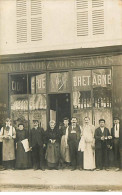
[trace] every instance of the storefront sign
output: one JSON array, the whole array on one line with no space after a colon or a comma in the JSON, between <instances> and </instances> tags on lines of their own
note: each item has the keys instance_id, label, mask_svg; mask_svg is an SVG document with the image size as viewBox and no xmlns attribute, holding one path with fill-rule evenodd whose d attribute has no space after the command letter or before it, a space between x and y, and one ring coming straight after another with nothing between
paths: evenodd
<instances>
[{"instance_id":1,"label":"storefront sign","mask_svg":"<svg viewBox=\"0 0 122 195\"><path fill-rule=\"evenodd\" d=\"M4 64L0 64L0 70L1 74L3 72L11 72L9 73L13 72L11 73L16 72L23 72L39 70L41 71L44 70L42 71L46 70L45 63L46 62L42 61L40 62L36 62L22 63L18 63Z\"/></svg>"},{"instance_id":2,"label":"storefront sign","mask_svg":"<svg viewBox=\"0 0 122 195\"><path fill-rule=\"evenodd\" d=\"M46 74L39 74L41 75L37 75L36 78L36 93L45 93L46 91Z\"/></svg>"},{"instance_id":3,"label":"storefront sign","mask_svg":"<svg viewBox=\"0 0 122 195\"><path fill-rule=\"evenodd\" d=\"M51 61L46 61L46 64L47 70L60 69L66 69L79 68L83 68L94 67L103 66L118 65L122 65L122 55L117 55L119 56L104 56L88 57L90 58L86 57L81 57L77 59L66 59Z\"/></svg>"},{"instance_id":4,"label":"storefront sign","mask_svg":"<svg viewBox=\"0 0 122 195\"><path fill-rule=\"evenodd\" d=\"M33 71L40 70L38 71L55 70L65 69L82 68L95 67L104 66L121 65L122 65L122 55L118 55L114 56L103 56L85 57L73 58L65 59L49 60L37 62L19 63L0 64L0 70L1 74L3 72L9 73L10 72L24 72Z\"/></svg>"},{"instance_id":5,"label":"storefront sign","mask_svg":"<svg viewBox=\"0 0 122 195\"><path fill-rule=\"evenodd\" d=\"M108 85L111 85L111 70L105 69L100 69L92 71L92 75L91 76L91 71L87 70L83 71L73 71L73 88L82 88L83 91L83 88L88 89L89 86L100 86L104 87Z\"/></svg>"}]
</instances>

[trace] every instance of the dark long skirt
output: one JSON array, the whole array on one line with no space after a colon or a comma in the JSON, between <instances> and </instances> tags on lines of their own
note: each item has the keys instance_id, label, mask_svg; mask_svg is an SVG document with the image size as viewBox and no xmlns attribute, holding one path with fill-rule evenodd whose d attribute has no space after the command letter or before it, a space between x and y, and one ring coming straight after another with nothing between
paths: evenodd
<instances>
[{"instance_id":1,"label":"dark long skirt","mask_svg":"<svg viewBox=\"0 0 122 195\"><path fill-rule=\"evenodd\" d=\"M24 148L20 140L17 144L16 157L16 159L15 168L19 169L23 169L30 168L31 167L30 156L30 152L25 152Z\"/></svg>"},{"instance_id":2,"label":"dark long skirt","mask_svg":"<svg viewBox=\"0 0 122 195\"><path fill-rule=\"evenodd\" d=\"M60 150L59 143L53 143L55 144L51 143L48 143L47 147L46 156L47 164L49 168L54 168L58 166L60 157Z\"/></svg>"}]
</instances>

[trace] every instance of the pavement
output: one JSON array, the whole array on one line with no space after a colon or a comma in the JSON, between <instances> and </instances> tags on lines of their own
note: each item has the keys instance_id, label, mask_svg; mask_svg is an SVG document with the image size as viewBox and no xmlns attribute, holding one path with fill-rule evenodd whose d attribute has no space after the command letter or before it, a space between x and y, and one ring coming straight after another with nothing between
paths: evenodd
<instances>
[{"instance_id":1,"label":"pavement","mask_svg":"<svg viewBox=\"0 0 122 195\"><path fill-rule=\"evenodd\" d=\"M30 169L26 170L8 170L0 171L0 192L8 192L13 191L11 192L18 191L18 192L25 191L60 191L92 191L122 191L122 171L115 172L114 169L112 169L108 171L103 170L99 171L84 171L86 170L78 171L80 170L71 171L67 169L61 170L44 170L46 171L38 170L34 171L33 169Z\"/></svg>"}]
</instances>

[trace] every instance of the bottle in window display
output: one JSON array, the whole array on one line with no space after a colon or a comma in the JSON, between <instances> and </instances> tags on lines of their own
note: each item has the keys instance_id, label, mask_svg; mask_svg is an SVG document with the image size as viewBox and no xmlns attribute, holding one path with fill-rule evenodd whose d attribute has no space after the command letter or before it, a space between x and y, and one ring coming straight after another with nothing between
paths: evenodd
<instances>
[{"instance_id":1,"label":"bottle in window display","mask_svg":"<svg viewBox=\"0 0 122 195\"><path fill-rule=\"evenodd\" d=\"M84 108L88 107L87 106L86 102L86 98L84 98Z\"/></svg>"},{"instance_id":2,"label":"bottle in window display","mask_svg":"<svg viewBox=\"0 0 122 195\"><path fill-rule=\"evenodd\" d=\"M89 104L90 102L90 98L87 98L87 108L91 107L90 106Z\"/></svg>"},{"instance_id":3,"label":"bottle in window display","mask_svg":"<svg viewBox=\"0 0 122 195\"><path fill-rule=\"evenodd\" d=\"M83 109L83 98L81 98L81 109Z\"/></svg>"},{"instance_id":4,"label":"bottle in window display","mask_svg":"<svg viewBox=\"0 0 122 195\"><path fill-rule=\"evenodd\" d=\"M95 99L95 108L99 107L98 106L98 103L97 98L93 98Z\"/></svg>"},{"instance_id":5,"label":"bottle in window display","mask_svg":"<svg viewBox=\"0 0 122 195\"><path fill-rule=\"evenodd\" d=\"M112 100L110 96L110 100L109 102L110 104L109 105L111 109L112 106Z\"/></svg>"},{"instance_id":6,"label":"bottle in window display","mask_svg":"<svg viewBox=\"0 0 122 195\"><path fill-rule=\"evenodd\" d=\"M104 107L106 107L106 98L104 98Z\"/></svg>"},{"instance_id":7,"label":"bottle in window display","mask_svg":"<svg viewBox=\"0 0 122 195\"><path fill-rule=\"evenodd\" d=\"M106 107L109 107L109 97L107 97L106 100Z\"/></svg>"},{"instance_id":8,"label":"bottle in window display","mask_svg":"<svg viewBox=\"0 0 122 195\"><path fill-rule=\"evenodd\" d=\"M92 105L91 96L89 99L89 106L91 109Z\"/></svg>"},{"instance_id":9,"label":"bottle in window display","mask_svg":"<svg viewBox=\"0 0 122 195\"><path fill-rule=\"evenodd\" d=\"M104 107L103 97L102 99L101 97L101 107Z\"/></svg>"},{"instance_id":10,"label":"bottle in window display","mask_svg":"<svg viewBox=\"0 0 122 195\"><path fill-rule=\"evenodd\" d=\"M100 105L100 98L98 98L97 101L97 106L99 109Z\"/></svg>"}]
</instances>

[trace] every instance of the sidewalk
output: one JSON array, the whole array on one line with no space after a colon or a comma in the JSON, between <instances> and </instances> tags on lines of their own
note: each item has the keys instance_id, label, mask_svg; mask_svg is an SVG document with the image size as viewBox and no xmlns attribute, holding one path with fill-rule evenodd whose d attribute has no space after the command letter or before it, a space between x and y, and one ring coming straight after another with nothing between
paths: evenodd
<instances>
[{"instance_id":1,"label":"sidewalk","mask_svg":"<svg viewBox=\"0 0 122 195\"><path fill-rule=\"evenodd\" d=\"M99 171L84 171L75 170L77 171L63 170L47 170L43 171L39 170L35 171L31 169L29 170L14 170L16 171L10 170L0 171L0 191L122 191L122 171L116 172L114 170L106 171L105 170Z\"/></svg>"}]
</instances>

